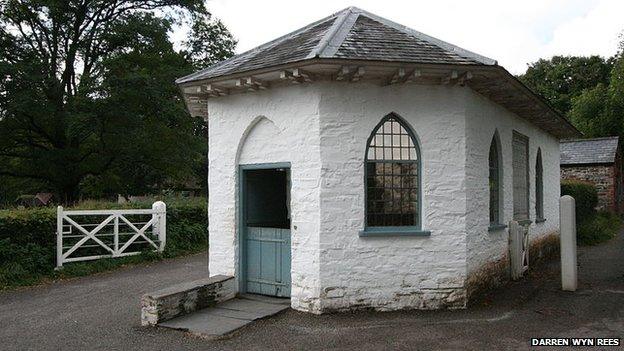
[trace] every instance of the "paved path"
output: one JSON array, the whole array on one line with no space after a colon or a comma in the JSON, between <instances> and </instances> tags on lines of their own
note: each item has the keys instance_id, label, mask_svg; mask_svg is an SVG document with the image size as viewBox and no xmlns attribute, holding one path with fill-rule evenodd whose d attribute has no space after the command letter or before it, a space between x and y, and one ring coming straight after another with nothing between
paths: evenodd
<instances>
[{"instance_id":1,"label":"paved path","mask_svg":"<svg viewBox=\"0 0 624 351\"><path fill-rule=\"evenodd\" d=\"M139 297L143 292L164 287L176 282L200 278L205 267L205 256L196 256L144 266L128 268L108 274L88 277L25 290L0 293L0 347L4 350L43 349L54 350L239 350L315 350L446 349L453 350L476 349L529 349L529 337L624 337L624 231L617 238L600 246L581 248L579 252L580 290L574 294L559 291L558 261L534 273L528 279L508 285L463 311L415 311L380 313L366 312L317 316L291 311L253 323L239 331L230 339L218 341L202 340L177 331L160 328L140 328L139 323Z\"/></svg>"},{"instance_id":2,"label":"paved path","mask_svg":"<svg viewBox=\"0 0 624 351\"><path fill-rule=\"evenodd\" d=\"M158 345L162 349L176 349L193 341L181 338L177 332L163 333L154 329L144 329L140 327L140 297L143 293L163 288L182 281L199 279L205 277L207 266L206 253L183 258L124 268L111 272L57 282L47 285L7 292L0 292L0 349L5 350L128 350L144 348L154 350L153 345Z\"/></svg>"}]
</instances>

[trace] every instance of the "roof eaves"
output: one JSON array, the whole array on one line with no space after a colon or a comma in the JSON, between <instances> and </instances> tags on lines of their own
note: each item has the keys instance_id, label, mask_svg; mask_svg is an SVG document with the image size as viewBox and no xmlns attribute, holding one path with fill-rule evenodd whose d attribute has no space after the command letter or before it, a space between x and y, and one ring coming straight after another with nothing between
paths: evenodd
<instances>
[{"instance_id":1,"label":"roof eaves","mask_svg":"<svg viewBox=\"0 0 624 351\"><path fill-rule=\"evenodd\" d=\"M535 92L516 77L509 72L503 67L498 65L493 69L497 69L502 72L504 76L527 93L533 98L540 104L548 110L561 121L569 132L569 135L575 137L581 137L583 134L566 118L558 111L552 107L548 101L547 101L540 95Z\"/></svg>"},{"instance_id":2,"label":"roof eaves","mask_svg":"<svg viewBox=\"0 0 624 351\"><path fill-rule=\"evenodd\" d=\"M565 167L586 166L584 167L591 166L602 166L611 165L615 163L615 161L610 161L590 162L573 162L561 161L560 166Z\"/></svg>"},{"instance_id":3,"label":"roof eaves","mask_svg":"<svg viewBox=\"0 0 624 351\"><path fill-rule=\"evenodd\" d=\"M603 140L612 140L610 139L616 140L620 138L617 136L610 136L608 137L588 138L564 139L559 142L563 143L567 143L582 142L587 142Z\"/></svg>"}]
</instances>

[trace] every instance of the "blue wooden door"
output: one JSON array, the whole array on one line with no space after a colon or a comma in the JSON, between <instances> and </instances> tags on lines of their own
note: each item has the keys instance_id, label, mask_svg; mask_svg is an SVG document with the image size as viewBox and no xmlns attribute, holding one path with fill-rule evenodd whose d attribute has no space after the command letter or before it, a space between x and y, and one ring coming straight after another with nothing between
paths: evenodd
<instances>
[{"instance_id":1,"label":"blue wooden door","mask_svg":"<svg viewBox=\"0 0 624 351\"><path fill-rule=\"evenodd\" d=\"M246 250L247 272L246 282L247 292L282 297L290 297L290 276L291 272L290 267L290 249L291 245L290 236L290 229L262 227L247 227L246 234Z\"/></svg>"},{"instance_id":2,"label":"blue wooden door","mask_svg":"<svg viewBox=\"0 0 624 351\"><path fill-rule=\"evenodd\" d=\"M291 277L291 241L289 205L289 173L287 168L272 169L251 169L244 171L243 189L243 247L242 251L243 277L243 292L282 297L290 297Z\"/></svg>"}]
</instances>

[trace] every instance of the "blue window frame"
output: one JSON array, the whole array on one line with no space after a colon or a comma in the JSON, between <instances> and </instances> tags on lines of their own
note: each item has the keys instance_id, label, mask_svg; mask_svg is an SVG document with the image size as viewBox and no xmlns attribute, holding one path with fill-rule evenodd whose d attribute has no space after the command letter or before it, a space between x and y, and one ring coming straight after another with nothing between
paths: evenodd
<instances>
[{"instance_id":1,"label":"blue window frame","mask_svg":"<svg viewBox=\"0 0 624 351\"><path fill-rule=\"evenodd\" d=\"M383 118L374 129L368 139L365 157L366 215L366 227L364 231L360 232L360 236L397 235L428 235L429 232L421 230L421 167L420 148L414 133L404 120L398 115L391 113Z\"/></svg>"}]
</instances>

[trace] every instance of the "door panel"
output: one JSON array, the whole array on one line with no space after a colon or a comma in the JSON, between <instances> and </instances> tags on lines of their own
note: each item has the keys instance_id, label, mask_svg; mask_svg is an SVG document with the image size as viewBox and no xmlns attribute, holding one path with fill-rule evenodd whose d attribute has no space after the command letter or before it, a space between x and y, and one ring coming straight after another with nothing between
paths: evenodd
<instances>
[{"instance_id":1,"label":"door panel","mask_svg":"<svg viewBox=\"0 0 624 351\"><path fill-rule=\"evenodd\" d=\"M246 247L247 275L246 279L247 287L247 292L282 297L290 297L290 229L278 228L246 227Z\"/></svg>"}]
</instances>

